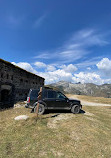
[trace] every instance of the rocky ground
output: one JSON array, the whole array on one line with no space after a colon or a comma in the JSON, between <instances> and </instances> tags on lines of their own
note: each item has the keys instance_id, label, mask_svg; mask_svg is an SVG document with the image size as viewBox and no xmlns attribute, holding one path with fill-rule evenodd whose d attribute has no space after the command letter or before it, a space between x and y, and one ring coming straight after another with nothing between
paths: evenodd
<instances>
[{"instance_id":1,"label":"rocky ground","mask_svg":"<svg viewBox=\"0 0 111 158\"><path fill-rule=\"evenodd\" d=\"M18 102L14 104L14 108L20 108L18 107L24 106L25 108L25 106L27 102L28 101L20 101L22 102Z\"/></svg>"}]
</instances>

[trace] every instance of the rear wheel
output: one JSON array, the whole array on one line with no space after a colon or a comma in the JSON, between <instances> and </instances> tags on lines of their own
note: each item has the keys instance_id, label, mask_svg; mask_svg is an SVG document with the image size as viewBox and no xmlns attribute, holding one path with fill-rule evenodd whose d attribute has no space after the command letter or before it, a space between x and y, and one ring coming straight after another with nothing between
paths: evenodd
<instances>
[{"instance_id":1,"label":"rear wheel","mask_svg":"<svg viewBox=\"0 0 111 158\"><path fill-rule=\"evenodd\" d=\"M78 105L73 105L71 109L71 112L75 114L78 114L80 111L80 106Z\"/></svg>"},{"instance_id":2,"label":"rear wheel","mask_svg":"<svg viewBox=\"0 0 111 158\"><path fill-rule=\"evenodd\" d=\"M43 104L39 104L38 114L42 115L45 111L45 108ZM34 112L36 112L37 108L37 104L34 109Z\"/></svg>"}]
</instances>

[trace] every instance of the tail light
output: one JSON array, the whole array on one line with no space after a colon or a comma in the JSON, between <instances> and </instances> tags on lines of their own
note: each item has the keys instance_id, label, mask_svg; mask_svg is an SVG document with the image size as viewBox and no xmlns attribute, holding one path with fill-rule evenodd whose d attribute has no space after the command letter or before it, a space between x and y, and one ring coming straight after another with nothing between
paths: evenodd
<instances>
[{"instance_id":1,"label":"tail light","mask_svg":"<svg viewBox=\"0 0 111 158\"><path fill-rule=\"evenodd\" d=\"M30 103L30 97L27 97L27 102Z\"/></svg>"}]
</instances>

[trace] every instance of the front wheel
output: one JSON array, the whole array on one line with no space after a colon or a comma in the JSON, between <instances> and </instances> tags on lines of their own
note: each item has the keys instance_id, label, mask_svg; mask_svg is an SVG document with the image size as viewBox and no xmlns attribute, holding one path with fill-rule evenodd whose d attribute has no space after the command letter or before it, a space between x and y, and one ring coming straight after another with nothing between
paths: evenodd
<instances>
[{"instance_id":1,"label":"front wheel","mask_svg":"<svg viewBox=\"0 0 111 158\"><path fill-rule=\"evenodd\" d=\"M73 105L71 109L71 112L75 114L78 114L80 111L80 106L78 105Z\"/></svg>"},{"instance_id":2,"label":"front wheel","mask_svg":"<svg viewBox=\"0 0 111 158\"><path fill-rule=\"evenodd\" d=\"M45 108L43 104L39 104L38 114L42 115L45 111ZM37 108L37 104L34 109L34 112L36 112Z\"/></svg>"}]
</instances>

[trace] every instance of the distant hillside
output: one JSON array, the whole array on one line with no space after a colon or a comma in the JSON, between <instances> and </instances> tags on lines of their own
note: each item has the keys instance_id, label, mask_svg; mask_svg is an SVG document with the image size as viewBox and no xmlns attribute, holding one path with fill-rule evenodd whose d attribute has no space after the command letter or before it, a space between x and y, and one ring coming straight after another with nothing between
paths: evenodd
<instances>
[{"instance_id":1,"label":"distant hillside","mask_svg":"<svg viewBox=\"0 0 111 158\"><path fill-rule=\"evenodd\" d=\"M59 90L66 93L70 93L80 95L84 95L95 96L99 96L108 98L110 97L111 99L111 84L96 85L92 83L87 83L81 84L83 83L78 83L74 84L69 82L63 81L62 81L48 85L51 87L57 88Z\"/></svg>"}]
</instances>

